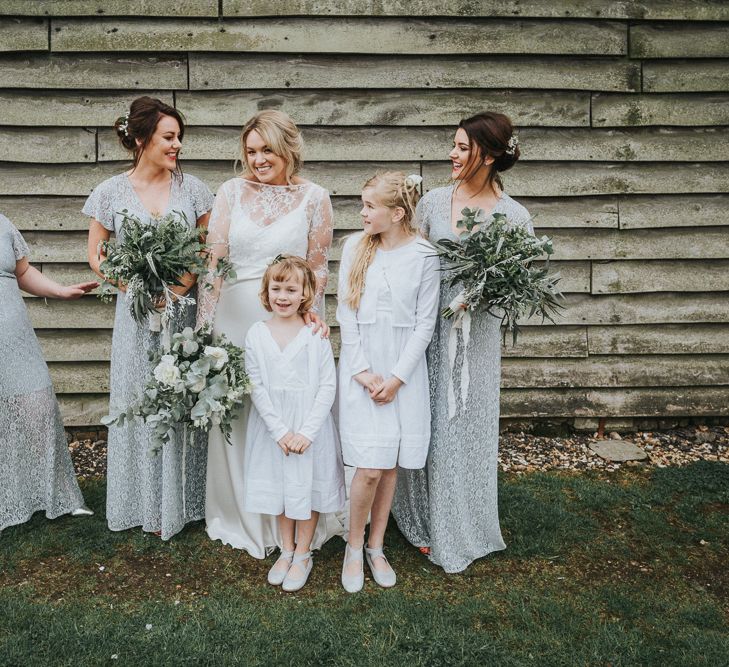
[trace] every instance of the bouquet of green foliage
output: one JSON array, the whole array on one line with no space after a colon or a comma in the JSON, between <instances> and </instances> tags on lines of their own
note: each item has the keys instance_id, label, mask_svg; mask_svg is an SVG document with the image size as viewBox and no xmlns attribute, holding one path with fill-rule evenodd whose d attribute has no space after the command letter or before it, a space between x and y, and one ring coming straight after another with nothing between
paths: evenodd
<instances>
[{"instance_id":1,"label":"bouquet of green foliage","mask_svg":"<svg viewBox=\"0 0 729 667\"><path fill-rule=\"evenodd\" d=\"M227 340L224 335L214 338L208 324L196 331L189 327L171 336L170 344L151 354L152 369L141 395L126 411L114 416L107 416L102 419L103 424L123 425L126 420L137 419L152 427L152 452L156 453L170 440L174 427L180 424L206 433L214 426L218 426L229 444L235 414L234 408L242 403L243 396L250 393L252 386L244 368L244 351Z\"/></svg>"},{"instance_id":2,"label":"bouquet of green foliage","mask_svg":"<svg viewBox=\"0 0 729 667\"><path fill-rule=\"evenodd\" d=\"M563 307L560 302L561 294L557 287L560 274L549 274L549 258L553 253L552 240L545 236L540 239L530 234L526 226L510 224L505 214L495 213L490 224L481 209L463 208L463 218L456 223L462 231L460 241L445 239L433 243L439 257L444 260L447 282L450 286L461 285L463 289L442 313L444 318L451 318L464 312L482 310L501 318L505 337L507 331L511 331L515 345L518 333L517 321L524 316L530 317L535 314L554 322L553 318ZM538 265L534 263L546 255L546 263Z\"/></svg>"},{"instance_id":3,"label":"bouquet of green foliage","mask_svg":"<svg viewBox=\"0 0 729 667\"><path fill-rule=\"evenodd\" d=\"M123 217L123 240L108 240L101 243L100 250L106 256L99 266L105 278L100 295L103 300L111 300L112 285L122 284L126 286L126 296L132 317L139 323L144 322L148 316L157 314L157 306L164 301L164 316L168 320L174 316L177 307L195 304L193 297L176 295L169 287L173 285L181 286L180 277L187 273L199 275L206 271L209 247L204 241L204 231L189 225L183 212L175 211L151 223L145 223L125 209L120 212ZM225 261L217 263L216 276L234 277L230 264Z\"/></svg>"}]
</instances>

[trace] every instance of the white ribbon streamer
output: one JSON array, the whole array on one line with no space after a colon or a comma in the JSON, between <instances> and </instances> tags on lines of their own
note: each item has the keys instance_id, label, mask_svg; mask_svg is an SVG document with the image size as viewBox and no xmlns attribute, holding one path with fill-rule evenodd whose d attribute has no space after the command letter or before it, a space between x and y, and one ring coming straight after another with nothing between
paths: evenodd
<instances>
[{"instance_id":1,"label":"white ribbon streamer","mask_svg":"<svg viewBox=\"0 0 729 667\"><path fill-rule=\"evenodd\" d=\"M182 455L182 468L181 472L182 476L182 510L183 520L186 520L186 461L187 439L187 424L183 424L183 432Z\"/></svg>"},{"instance_id":2,"label":"white ribbon streamer","mask_svg":"<svg viewBox=\"0 0 729 667\"><path fill-rule=\"evenodd\" d=\"M467 350L470 339L471 321L471 312L462 308L465 302L463 291L451 301L448 307L455 313L454 320L449 333L448 348L449 365L448 400L448 408L449 420L455 416L457 407L456 403L454 378L455 370L455 362L457 347L457 329L462 331L464 349L463 354L463 362L461 368L461 384L460 393L462 406L465 407L469 392L470 378Z\"/></svg>"},{"instance_id":3,"label":"white ribbon streamer","mask_svg":"<svg viewBox=\"0 0 729 667\"><path fill-rule=\"evenodd\" d=\"M153 312L148 315L149 325L149 330L153 332L161 332L161 312Z\"/></svg>"}]
</instances>

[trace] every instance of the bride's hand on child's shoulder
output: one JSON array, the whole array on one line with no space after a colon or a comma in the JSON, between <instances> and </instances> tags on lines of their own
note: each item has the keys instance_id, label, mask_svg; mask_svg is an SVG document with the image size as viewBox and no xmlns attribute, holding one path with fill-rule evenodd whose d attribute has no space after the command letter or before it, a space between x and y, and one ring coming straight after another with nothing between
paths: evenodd
<instances>
[{"instance_id":1,"label":"bride's hand on child's shoulder","mask_svg":"<svg viewBox=\"0 0 729 667\"><path fill-rule=\"evenodd\" d=\"M312 328L312 334L320 333L322 338L329 338L330 328L322 318L313 311L308 311L302 315L306 324Z\"/></svg>"}]
</instances>

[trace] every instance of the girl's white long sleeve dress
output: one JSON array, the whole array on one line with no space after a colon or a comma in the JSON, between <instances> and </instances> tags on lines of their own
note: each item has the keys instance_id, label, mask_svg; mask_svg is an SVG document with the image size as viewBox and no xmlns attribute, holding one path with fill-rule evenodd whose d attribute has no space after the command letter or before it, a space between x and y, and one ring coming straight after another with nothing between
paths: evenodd
<instances>
[{"instance_id":1,"label":"girl's white long sleeve dress","mask_svg":"<svg viewBox=\"0 0 729 667\"><path fill-rule=\"evenodd\" d=\"M246 368L253 385L252 402L246 433L246 477L244 507L246 511L274 515L285 514L289 519L304 520L311 518L311 512L329 513L342 511L345 501L344 476L336 431L331 412L336 392L336 373L332 349L328 340L312 335L309 327L303 327L282 351L265 322L259 321L250 328L246 337ZM311 441L310 447L302 454L285 454L277 443L288 432L301 434Z\"/></svg>"},{"instance_id":2,"label":"girl's white long sleeve dress","mask_svg":"<svg viewBox=\"0 0 729 667\"><path fill-rule=\"evenodd\" d=\"M439 295L439 264L432 246L419 236L405 245L389 251L378 249L366 274L365 287L358 310L354 311L345 302L349 274L357 244L362 237L360 233L349 238L345 244L340 265L337 316L341 333L341 349L339 367L339 424L344 464L356 467L390 469L396 466L413 469L422 468L426 461L430 437L430 413L428 375L425 353L436 324ZM354 380L354 375L367 370L387 378L395 376L404 382L391 404L379 405L372 400L367 390Z\"/></svg>"}]
</instances>

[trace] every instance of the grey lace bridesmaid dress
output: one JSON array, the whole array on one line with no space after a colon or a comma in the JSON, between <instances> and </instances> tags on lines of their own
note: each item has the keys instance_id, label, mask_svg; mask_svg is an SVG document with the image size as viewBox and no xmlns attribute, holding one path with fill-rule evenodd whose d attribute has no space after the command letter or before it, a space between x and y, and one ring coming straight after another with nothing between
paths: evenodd
<instances>
[{"instance_id":1,"label":"grey lace bridesmaid dress","mask_svg":"<svg viewBox=\"0 0 729 667\"><path fill-rule=\"evenodd\" d=\"M110 426L108 438L107 485L107 518L109 529L117 531L139 526L145 531L161 533L162 539L169 539L182 529L186 523L204 518L206 462L206 446L201 438L189 435L183 439L182 429L155 457L149 454L151 444L148 426L135 421L120 426ZM137 324L130 314L125 298L121 295L117 299L111 353L110 414L114 415L125 410L141 391L150 370L149 352L158 348L160 335L149 330L149 326ZM125 209L143 220L153 222L154 218L144 207L126 174L120 174L104 181L95 188L83 207L83 212L123 239L121 211ZM213 206L213 194L199 179L188 174L181 180L173 177L167 208L162 215L174 211L184 212L190 227ZM183 309L169 326L173 332L195 324L195 305Z\"/></svg>"},{"instance_id":2,"label":"grey lace bridesmaid dress","mask_svg":"<svg viewBox=\"0 0 729 667\"><path fill-rule=\"evenodd\" d=\"M431 440L427 464L423 470L400 470L392 512L403 535L416 547L430 547L430 560L450 573L460 572L476 559L505 548L499 525L497 487L500 373L500 320L487 314L473 315L468 350L464 350L462 330L457 330L457 344L451 371L448 344L452 321L439 317L433 338L427 352L431 401ZM451 229L451 202L454 185L429 191L418 204L416 221L425 237L432 241L447 238L457 240ZM503 193L493 211L506 214L513 223L531 226L528 210ZM441 283L440 310L446 307L461 289ZM452 379L456 403L455 415L449 417L448 388ZM464 357L467 353L468 380L464 371ZM462 381L468 381L467 392L462 390Z\"/></svg>"},{"instance_id":3,"label":"grey lace bridesmaid dress","mask_svg":"<svg viewBox=\"0 0 729 667\"><path fill-rule=\"evenodd\" d=\"M56 398L46 364L31 324L15 275L16 262L28 254L28 248L20 233L5 216L0 215L0 357L3 361L0 365L0 532L8 527L26 522L37 511L43 510L51 519L83 507L84 501L76 479Z\"/></svg>"}]
</instances>

